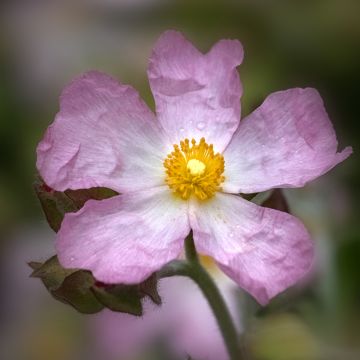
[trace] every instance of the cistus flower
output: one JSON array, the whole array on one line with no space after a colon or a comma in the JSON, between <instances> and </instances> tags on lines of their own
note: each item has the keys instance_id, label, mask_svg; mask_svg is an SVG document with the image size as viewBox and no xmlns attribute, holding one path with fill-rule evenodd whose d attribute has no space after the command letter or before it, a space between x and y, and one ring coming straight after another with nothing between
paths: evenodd
<instances>
[{"instance_id":1,"label":"cistus flower","mask_svg":"<svg viewBox=\"0 0 360 360\"><path fill-rule=\"evenodd\" d=\"M121 84L103 73L92 71L77 78L63 90L60 101L60 111L37 148L37 167L46 184L59 191L107 186L121 194L103 201L88 201L80 211L67 214L57 235L56 246L59 259L63 266L91 270L97 279L105 283L135 283L140 282L182 253L184 239L192 229L197 252L213 257L221 269L262 304L294 283L308 271L313 259L313 244L307 231L298 219L286 213L258 206L242 198L239 194L255 193L274 188L300 187L328 171L352 153L349 147L338 154L336 135L317 91L311 88L303 89L296 88L271 94L255 111L240 122L240 100L242 88L236 67L243 61L243 48L237 40L222 40L215 44L208 53L202 54L178 32L168 30L160 38L153 49L148 70L150 85L156 104L156 117L132 87Z\"/></svg>"}]
</instances>

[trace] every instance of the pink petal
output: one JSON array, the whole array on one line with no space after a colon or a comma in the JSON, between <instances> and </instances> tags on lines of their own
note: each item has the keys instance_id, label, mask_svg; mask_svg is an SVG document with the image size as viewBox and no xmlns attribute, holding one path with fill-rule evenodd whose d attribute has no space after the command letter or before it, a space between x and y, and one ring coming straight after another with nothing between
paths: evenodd
<instances>
[{"instance_id":1,"label":"pink petal","mask_svg":"<svg viewBox=\"0 0 360 360\"><path fill-rule=\"evenodd\" d=\"M242 62L243 52L241 44L236 40L222 40L215 44L207 54L202 54L178 32L172 31L166 31L160 38L154 47L149 66L148 74L152 91L155 99L158 118L173 143L178 143L182 139L186 138L199 140L203 136L208 143L213 143L217 151L222 151L229 142L238 125L240 118L240 104L239 100L242 93L242 89L236 67Z\"/></svg>"},{"instance_id":2,"label":"pink petal","mask_svg":"<svg viewBox=\"0 0 360 360\"><path fill-rule=\"evenodd\" d=\"M168 151L160 125L156 121L153 114L143 102L136 91L128 86L122 85L107 75L97 72L89 72L77 78L63 91L60 101L60 110L54 122L48 129L43 139L39 144L37 150L37 168L47 184L57 190L84 188L103 186L122 192L146 188L163 184L164 170L162 162Z\"/></svg>"},{"instance_id":3,"label":"pink petal","mask_svg":"<svg viewBox=\"0 0 360 360\"><path fill-rule=\"evenodd\" d=\"M310 268L313 257L313 246L308 233L300 221L289 214L268 208L260 207L239 197L234 195L218 193L212 200L199 204L192 202L190 213L190 223L193 230L196 246L199 252L213 257L219 264L224 272L240 285L244 289L256 298L258 302L264 305L273 297L298 281Z\"/></svg>"},{"instance_id":4,"label":"pink petal","mask_svg":"<svg viewBox=\"0 0 360 360\"><path fill-rule=\"evenodd\" d=\"M337 154L337 142L335 132L326 112L321 98L317 91L311 88L303 89L296 88L271 94L260 107L242 121L230 144L224 152L226 181L223 185L224 192L239 193L252 193L278 187L300 187L328 171L351 154L353 150L349 147Z\"/></svg>"},{"instance_id":5,"label":"pink petal","mask_svg":"<svg viewBox=\"0 0 360 360\"><path fill-rule=\"evenodd\" d=\"M79 212L66 214L57 238L56 247L60 262L66 267L72 267L91 270L97 279L105 283L139 283L165 264L178 256L182 249L184 239L190 231L186 212L187 206L186 202L176 198L169 192L167 187L158 187L152 189L120 195L106 200L98 201L89 200Z\"/></svg>"}]
</instances>

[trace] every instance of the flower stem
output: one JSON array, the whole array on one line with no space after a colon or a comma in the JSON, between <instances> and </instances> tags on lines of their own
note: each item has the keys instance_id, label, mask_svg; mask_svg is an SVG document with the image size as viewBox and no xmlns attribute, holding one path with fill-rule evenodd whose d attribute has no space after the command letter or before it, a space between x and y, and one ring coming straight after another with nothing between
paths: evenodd
<instances>
[{"instance_id":1,"label":"flower stem","mask_svg":"<svg viewBox=\"0 0 360 360\"><path fill-rule=\"evenodd\" d=\"M186 259L191 263L199 263L199 261L195 246L193 238L193 235L192 230L187 237L185 239L185 251Z\"/></svg>"},{"instance_id":2,"label":"flower stem","mask_svg":"<svg viewBox=\"0 0 360 360\"><path fill-rule=\"evenodd\" d=\"M209 304L216 318L231 360L243 360L244 358L241 354L238 340L239 338L231 317L230 313L222 296L215 283L211 277L199 262L191 232L185 240L185 250L187 261L181 260L174 260L160 270L159 274L160 278L174 276L185 276L190 278L198 285Z\"/></svg>"}]
</instances>

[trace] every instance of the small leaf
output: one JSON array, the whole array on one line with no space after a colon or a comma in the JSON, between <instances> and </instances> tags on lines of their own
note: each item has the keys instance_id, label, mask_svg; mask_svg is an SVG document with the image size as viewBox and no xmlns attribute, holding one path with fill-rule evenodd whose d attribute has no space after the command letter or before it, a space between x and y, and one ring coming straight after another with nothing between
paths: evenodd
<instances>
[{"instance_id":1,"label":"small leaf","mask_svg":"<svg viewBox=\"0 0 360 360\"><path fill-rule=\"evenodd\" d=\"M250 201L255 198L258 194L259 193L253 193L249 194L241 194L240 196L249 201Z\"/></svg>"},{"instance_id":2,"label":"small leaf","mask_svg":"<svg viewBox=\"0 0 360 360\"><path fill-rule=\"evenodd\" d=\"M290 213L290 211L287 200L286 199L282 190L280 189L274 189L270 196L262 203L262 206L285 212Z\"/></svg>"},{"instance_id":3,"label":"small leaf","mask_svg":"<svg viewBox=\"0 0 360 360\"><path fill-rule=\"evenodd\" d=\"M157 284L158 280L156 274L154 274L151 276L146 280L145 281L138 285L140 293L144 296L149 296L152 301L157 305L161 305L161 298L158 292Z\"/></svg>"},{"instance_id":4,"label":"small leaf","mask_svg":"<svg viewBox=\"0 0 360 360\"><path fill-rule=\"evenodd\" d=\"M65 213L69 212L73 212L78 210L78 208L68 196L63 193L55 191L50 188L40 179L35 182L34 187L36 193L40 202L48 223L52 229L56 232L60 229L61 223L64 217Z\"/></svg>"},{"instance_id":5,"label":"small leaf","mask_svg":"<svg viewBox=\"0 0 360 360\"><path fill-rule=\"evenodd\" d=\"M119 312L127 313L138 316L142 316L142 309L141 298L137 289L136 286L126 285L111 285L105 287L93 286L91 289L96 298L104 305L111 310Z\"/></svg>"},{"instance_id":6,"label":"small leaf","mask_svg":"<svg viewBox=\"0 0 360 360\"><path fill-rule=\"evenodd\" d=\"M51 228L56 232L60 229L61 224L65 214L69 212L76 212L84 205L86 201L90 199L101 200L117 195L119 193L107 188L97 187L88 189L74 190L67 190L63 192L56 191L50 187L39 177L34 184L35 191L38 197L47 220Z\"/></svg>"},{"instance_id":7,"label":"small leaf","mask_svg":"<svg viewBox=\"0 0 360 360\"><path fill-rule=\"evenodd\" d=\"M91 290L91 287L95 284L95 280L92 275L90 271L79 270L74 272L65 278L61 285L55 290L51 291L52 295L57 299L72 306L81 313L90 314L96 313L102 310L104 306L98 301Z\"/></svg>"},{"instance_id":8,"label":"small leaf","mask_svg":"<svg viewBox=\"0 0 360 360\"><path fill-rule=\"evenodd\" d=\"M48 290L51 291L56 290L63 282L65 278L77 270L75 269L66 269L62 267L59 263L57 256L53 256L43 264L39 265L40 264L32 261L30 267L37 266L33 272L30 276L33 277L40 278Z\"/></svg>"},{"instance_id":9,"label":"small leaf","mask_svg":"<svg viewBox=\"0 0 360 360\"><path fill-rule=\"evenodd\" d=\"M53 256L43 264L36 262L30 262L29 265L34 270L31 276L41 279L45 286L55 299L59 300L64 303L72 305L75 308L80 312L85 313L94 313L99 311L104 307L97 300L90 290L91 286L95 285L95 280L89 271L74 269L66 269L61 266L58 260L57 256Z\"/></svg>"},{"instance_id":10,"label":"small leaf","mask_svg":"<svg viewBox=\"0 0 360 360\"><path fill-rule=\"evenodd\" d=\"M130 285L116 284L118 285L108 285L97 282L92 289L98 300L111 310L115 311L124 312L139 316L142 315L142 305L141 300L147 296L157 305L161 305L161 298L157 289L157 275L154 274L140 284Z\"/></svg>"},{"instance_id":11,"label":"small leaf","mask_svg":"<svg viewBox=\"0 0 360 360\"><path fill-rule=\"evenodd\" d=\"M32 261L28 263L29 267L33 269L34 270L36 270L40 268L43 264L40 262L36 262Z\"/></svg>"},{"instance_id":12,"label":"small leaf","mask_svg":"<svg viewBox=\"0 0 360 360\"><path fill-rule=\"evenodd\" d=\"M79 208L81 208L85 203L88 199L101 200L106 199L114 196L119 194L117 192L107 188L101 187L96 187L94 188L78 190L66 190L65 193L74 203Z\"/></svg>"},{"instance_id":13,"label":"small leaf","mask_svg":"<svg viewBox=\"0 0 360 360\"><path fill-rule=\"evenodd\" d=\"M157 290L157 276L155 274L142 283L131 285L116 284L110 285L99 282L94 278L90 271L75 269L64 269L59 262L57 257L53 256L43 264L39 262L30 262L29 265L34 271L30 275L41 279L45 286L54 298L62 302L70 305L80 312L88 314L98 312L106 307L114 311L127 313L138 316L142 316L142 299L147 295L157 305L161 305L161 299Z\"/></svg>"}]
</instances>

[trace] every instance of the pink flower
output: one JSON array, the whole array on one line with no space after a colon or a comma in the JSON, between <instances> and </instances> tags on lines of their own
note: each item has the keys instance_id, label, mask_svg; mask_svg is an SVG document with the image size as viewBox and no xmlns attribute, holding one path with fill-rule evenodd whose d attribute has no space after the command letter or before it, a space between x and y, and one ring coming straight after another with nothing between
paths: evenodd
<instances>
[{"instance_id":1,"label":"pink flower","mask_svg":"<svg viewBox=\"0 0 360 360\"><path fill-rule=\"evenodd\" d=\"M207 54L202 54L177 32L167 31L160 37L151 55L148 76L156 104L156 118L133 88L121 84L100 72L89 72L74 80L63 92L60 102L60 111L37 148L37 168L48 185L59 191L102 186L118 191L121 195L102 201L88 201L79 212L66 215L56 241L58 256L63 266L90 269L97 279L106 283L138 283L181 254L184 239L192 228L197 251L214 258L222 270L262 304L297 281L310 267L313 256L313 246L308 233L300 221L289 214L257 206L236 194L253 193L280 187L299 187L323 174L350 155L352 151L349 147L338 154L336 136L317 91L313 89L292 89L271 94L259 108L240 122L240 99L242 89L236 68L242 61L244 51L237 40L222 40L215 44Z\"/></svg>"}]
</instances>

